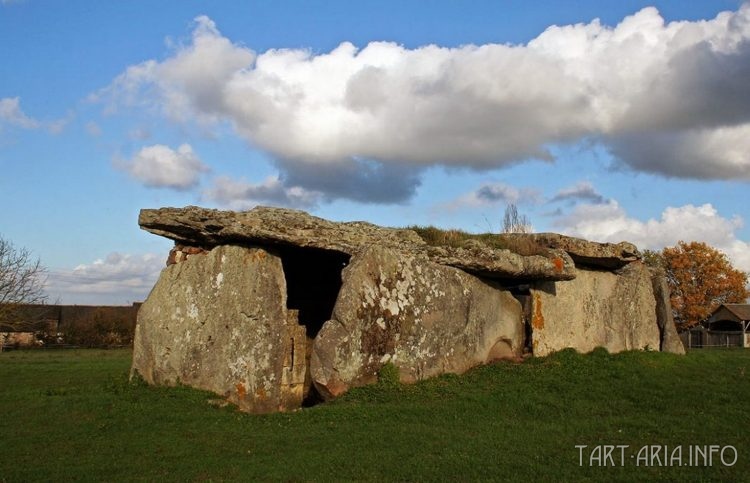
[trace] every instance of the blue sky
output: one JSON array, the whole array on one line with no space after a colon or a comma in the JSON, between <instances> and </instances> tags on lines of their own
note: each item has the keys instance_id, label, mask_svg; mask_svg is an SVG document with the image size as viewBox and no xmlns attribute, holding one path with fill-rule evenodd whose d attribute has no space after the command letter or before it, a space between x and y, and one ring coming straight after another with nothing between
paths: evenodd
<instances>
[{"instance_id":1,"label":"blue sky","mask_svg":"<svg viewBox=\"0 0 750 483\"><path fill-rule=\"evenodd\" d=\"M163 265L171 242L138 230L139 208L194 204L227 209L246 209L258 204L296 207L335 220L365 220L386 225L430 224L476 231L498 231L506 203L516 203L538 231L556 231L602 241L631 240L643 248L659 248L684 240L703 240L725 251L737 267L750 272L748 187L750 165L750 5L737 1L686 2L598 1L261 2L137 1L121 2L0 0L0 204L0 236L33 251L50 270L48 289L51 299L67 303L125 303L144 299Z\"/></svg>"}]
</instances>

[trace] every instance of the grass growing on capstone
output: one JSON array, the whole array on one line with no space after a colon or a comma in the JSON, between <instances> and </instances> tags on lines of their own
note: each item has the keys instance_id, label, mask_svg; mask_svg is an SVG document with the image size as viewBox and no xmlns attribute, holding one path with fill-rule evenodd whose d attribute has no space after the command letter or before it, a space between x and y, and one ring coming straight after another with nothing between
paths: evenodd
<instances>
[{"instance_id":1,"label":"grass growing on capstone","mask_svg":"<svg viewBox=\"0 0 750 483\"><path fill-rule=\"evenodd\" d=\"M518 236L505 237L494 233L484 233L474 234L455 229L442 229L432 226L421 226L413 225L405 228L416 232L427 245L434 246L464 247L467 241L474 240L481 242L489 247L497 249L505 249L523 256L541 255L544 256L548 254L549 250L535 242L530 237Z\"/></svg>"},{"instance_id":2,"label":"grass growing on capstone","mask_svg":"<svg viewBox=\"0 0 750 483\"><path fill-rule=\"evenodd\" d=\"M610 355L600 350L586 356L567 351L521 364L502 363L474 370L463 376L444 376L413 385L383 384L354 390L335 402L285 414L255 416L209 405L210 394L185 388L157 388L128 383L129 351L15 351L0 354L0 481L82 481L380 480L651 481L741 481L750 473L750 350L694 351L683 357L660 353L638 352ZM645 445L734 445L740 457L732 468L715 461L712 467L637 467L631 458L624 467L580 467L576 445L629 445L632 454Z\"/></svg>"}]
</instances>

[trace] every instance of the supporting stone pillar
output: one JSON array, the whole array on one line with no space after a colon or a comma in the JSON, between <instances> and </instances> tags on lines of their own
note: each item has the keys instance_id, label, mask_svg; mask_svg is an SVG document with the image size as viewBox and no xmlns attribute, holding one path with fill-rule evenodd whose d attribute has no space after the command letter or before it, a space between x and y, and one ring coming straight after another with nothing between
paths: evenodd
<instances>
[{"instance_id":1,"label":"supporting stone pillar","mask_svg":"<svg viewBox=\"0 0 750 483\"><path fill-rule=\"evenodd\" d=\"M196 254L163 270L157 283L148 298L140 308L135 336L132 374L138 374L151 384L172 385L181 384L214 392L248 412L272 412L297 408L302 403L305 371L305 329L297 324L295 314L288 314L286 306L286 285L280 258L263 249L234 246L220 246L203 255Z\"/></svg>"}]
</instances>

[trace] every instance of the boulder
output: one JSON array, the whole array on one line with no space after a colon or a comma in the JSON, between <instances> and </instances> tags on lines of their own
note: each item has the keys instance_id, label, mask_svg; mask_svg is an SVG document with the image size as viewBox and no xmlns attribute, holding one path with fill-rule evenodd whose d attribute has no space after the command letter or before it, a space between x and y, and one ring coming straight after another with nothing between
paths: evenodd
<instances>
[{"instance_id":1,"label":"boulder","mask_svg":"<svg viewBox=\"0 0 750 483\"><path fill-rule=\"evenodd\" d=\"M305 375L305 329L297 324L295 312L286 310L286 286L281 261L278 257L262 249L231 246L220 246L201 256L192 256L163 270L157 283L139 311L135 335L132 371L151 384L164 385L182 384L216 393L248 412L271 412L299 407L302 401Z\"/></svg>"},{"instance_id":2,"label":"boulder","mask_svg":"<svg viewBox=\"0 0 750 483\"><path fill-rule=\"evenodd\" d=\"M342 253L351 256L368 246L377 245L402 252L407 255L422 255L437 263L456 267L486 278L499 279L540 280L571 280L575 275L573 262L563 250L552 250L539 255L524 256L506 249L493 248L477 240L469 240L462 246L429 246L414 230L386 228L363 222L338 223L315 217L301 211L279 208L259 207L243 212L224 211L195 207L177 208L145 209L140 211L139 224L145 230L172 239L179 245L203 247L240 243L264 246L280 245L319 249Z\"/></svg>"},{"instance_id":3,"label":"boulder","mask_svg":"<svg viewBox=\"0 0 750 483\"><path fill-rule=\"evenodd\" d=\"M641 255L636 246L629 242L611 243L600 243L554 233L536 233L532 234L503 234L498 236L510 243L518 243L522 240L529 240L538 245L552 249L558 249L567 252L577 265L610 269L620 268L630 263L641 259Z\"/></svg>"},{"instance_id":4,"label":"boulder","mask_svg":"<svg viewBox=\"0 0 750 483\"><path fill-rule=\"evenodd\" d=\"M651 269L651 278L656 304L656 315L661 337L661 351L684 355L686 352L683 343L677 332L674 320L670 299L670 291L668 286L665 272L660 269Z\"/></svg>"},{"instance_id":5,"label":"boulder","mask_svg":"<svg viewBox=\"0 0 750 483\"><path fill-rule=\"evenodd\" d=\"M460 270L433 263L423 257L409 256L384 247L372 246L359 253L343 271L343 284L334 307L332 319L325 323L315 339L311 359L311 376L316 389L326 399L340 395L351 387L375 382L380 368L389 361L398 367L401 381L410 382L445 373L462 373L470 368L497 359L519 357L525 340L520 304L511 294Z\"/></svg>"},{"instance_id":6,"label":"boulder","mask_svg":"<svg viewBox=\"0 0 750 483\"><path fill-rule=\"evenodd\" d=\"M660 346L660 335L656 315L656 304L649 271L642 263L631 263L616 273L578 268L575 280L564 282L546 282L533 284L531 291L531 312L532 348L534 356L544 356L565 348L573 348L582 352L588 352L599 346L604 347L613 353L628 350L645 349L658 350Z\"/></svg>"}]
</instances>

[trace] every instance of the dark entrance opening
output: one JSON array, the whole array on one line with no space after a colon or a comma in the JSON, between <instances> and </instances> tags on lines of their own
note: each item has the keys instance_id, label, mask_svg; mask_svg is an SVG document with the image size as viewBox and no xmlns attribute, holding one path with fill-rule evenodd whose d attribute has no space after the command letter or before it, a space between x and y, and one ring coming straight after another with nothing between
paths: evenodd
<instances>
[{"instance_id":1,"label":"dark entrance opening","mask_svg":"<svg viewBox=\"0 0 750 483\"><path fill-rule=\"evenodd\" d=\"M342 283L341 276L341 271L349 262L349 256L341 253L325 250L311 248L289 247L281 247L277 250L281 258L287 286L287 308L299 310L299 323L305 326L307 337L313 339L326 321L330 319Z\"/></svg>"},{"instance_id":2,"label":"dark entrance opening","mask_svg":"<svg viewBox=\"0 0 750 483\"><path fill-rule=\"evenodd\" d=\"M287 309L298 310L299 324L304 326L306 331L306 369L304 397L302 407L309 407L324 401L312 383L310 372L310 364L311 352L314 339L326 321L330 320L337 297L342 285L341 271L349 263L350 257L342 253L312 248L290 247L278 247L277 251L281 259L287 287Z\"/></svg>"}]
</instances>

